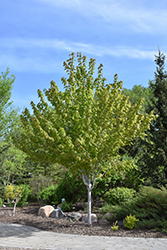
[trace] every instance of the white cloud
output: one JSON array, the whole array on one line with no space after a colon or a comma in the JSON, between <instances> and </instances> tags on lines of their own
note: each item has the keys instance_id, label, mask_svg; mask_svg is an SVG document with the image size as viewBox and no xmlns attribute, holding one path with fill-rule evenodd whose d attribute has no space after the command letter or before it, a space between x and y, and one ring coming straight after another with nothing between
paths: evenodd
<instances>
[{"instance_id":1,"label":"white cloud","mask_svg":"<svg viewBox=\"0 0 167 250\"><path fill-rule=\"evenodd\" d=\"M130 58L146 58L151 59L153 58L152 54L157 52L151 50L149 51L141 50L136 48L124 46L114 46L110 47L100 46L92 44L80 43L65 40L51 39L25 39L27 40L21 39L1 39L0 44L0 48L1 50L1 47L3 52L3 47L7 47L9 49L23 49L27 50L31 55L31 51L36 52L36 54L44 55L48 55L46 51L50 52L51 49L51 51L56 53L57 50L68 51L69 53L74 52L82 52L97 56L104 56L108 55L115 56L126 56ZM34 54L34 61L38 61L38 57L36 58Z\"/></svg>"},{"instance_id":2,"label":"white cloud","mask_svg":"<svg viewBox=\"0 0 167 250\"><path fill-rule=\"evenodd\" d=\"M82 15L92 17L103 18L107 22L112 24L110 25L116 25L121 24L127 26L129 30L132 30L138 32L147 32L151 33L156 32L166 31L167 21L167 9L161 8L161 5L153 5L151 1L149 6L149 0L146 5L146 3L128 0L102 0L104 1L98 0L35 0L41 2L54 7L59 7L74 10L77 12L81 12ZM119 29L122 27L119 25ZM160 8L155 8L158 6Z\"/></svg>"},{"instance_id":3,"label":"white cloud","mask_svg":"<svg viewBox=\"0 0 167 250\"><path fill-rule=\"evenodd\" d=\"M92 44L76 43L76 42L56 40L42 39L31 39L27 40L21 39L1 39L0 44L0 51L1 55L0 60L0 66L7 65L11 69L18 71L32 71L49 73L51 72L62 71L62 62L67 58L62 58L66 52L70 53L75 52L79 52L84 53L93 57L103 57L108 56L133 58L144 59L149 59L153 60L156 53L156 51L148 50L142 50L138 48L129 47L123 46L113 46L111 47L99 46ZM56 55L61 52L61 57ZM24 54L22 53L22 49L24 49Z\"/></svg>"}]
</instances>

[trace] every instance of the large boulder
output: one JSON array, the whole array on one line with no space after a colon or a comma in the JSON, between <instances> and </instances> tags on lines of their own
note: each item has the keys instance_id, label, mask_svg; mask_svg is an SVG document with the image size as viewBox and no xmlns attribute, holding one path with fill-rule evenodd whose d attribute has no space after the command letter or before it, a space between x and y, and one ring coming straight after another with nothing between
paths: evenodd
<instances>
[{"instance_id":1,"label":"large boulder","mask_svg":"<svg viewBox=\"0 0 167 250\"><path fill-rule=\"evenodd\" d=\"M69 214L67 215L67 219L70 220L70 219L73 220L78 220L76 221L81 220L82 216L82 214L74 212L75 213Z\"/></svg>"},{"instance_id":2,"label":"large boulder","mask_svg":"<svg viewBox=\"0 0 167 250\"><path fill-rule=\"evenodd\" d=\"M51 218L61 218L66 217L65 213L63 213L63 211L59 209L54 209L51 214Z\"/></svg>"},{"instance_id":3,"label":"large boulder","mask_svg":"<svg viewBox=\"0 0 167 250\"><path fill-rule=\"evenodd\" d=\"M54 207L50 205L46 205L46 206L41 207L38 212L38 215L44 217L48 218L48 216L49 218L54 209Z\"/></svg>"},{"instance_id":4,"label":"large boulder","mask_svg":"<svg viewBox=\"0 0 167 250\"><path fill-rule=\"evenodd\" d=\"M91 221L92 223L97 222L97 218L96 214L91 214ZM88 222L88 215L87 214L83 214L82 219L82 221L87 222Z\"/></svg>"}]
</instances>

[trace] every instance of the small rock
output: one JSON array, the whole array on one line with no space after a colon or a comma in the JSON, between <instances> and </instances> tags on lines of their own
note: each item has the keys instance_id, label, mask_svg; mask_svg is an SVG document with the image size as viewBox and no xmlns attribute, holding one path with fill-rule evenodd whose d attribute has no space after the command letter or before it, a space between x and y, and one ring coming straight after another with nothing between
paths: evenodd
<instances>
[{"instance_id":1,"label":"small rock","mask_svg":"<svg viewBox=\"0 0 167 250\"><path fill-rule=\"evenodd\" d=\"M104 225L109 223L106 219L102 218L99 220L99 224L102 225Z\"/></svg>"},{"instance_id":2,"label":"small rock","mask_svg":"<svg viewBox=\"0 0 167 250\"><path fill-rule=\"evenodd\" d=\"M97 218L96 214L91 214L91 221L92 223L97 222ZM82 219L82 221L87 222L88 222L88 215L87 214L83 214Z\"/></svg>"},{"instance_id":3,"label":"small rock","mask_svg":"<svg viewBox=\"0 0 167 250\"><path fill-rule=\"evenodd\" d=\"M117 225L120 226L124 226L123 220L119 220L121 221L118 221Z\"/></svg>"},{"instance_id":4,"label":"small rock","mask_svg":"<svg viewBox=\"0 0 167 250\"><path fill-rule=\"evenodd\" d=\"M54 209L51 214L51 218L61 218L66 217L65 213L63 213L63 211L59 209Z\"/></svg>"},{"instance_id":5,"label":"small rock","mask_svg":"<svg viewBox=\"0 0 167 250\"><path fill-rule=\"evenodd\" d=\"M46 206L41 207L38 212L38 216L39 214L40 216L48 218L51 214L54 209L54 207L50 205L46 205Z\"/></svg>"},{"instance_id":6,"label":"small rock","mask_svg":"<svg viewBox=\"0 0 167 250\"><path fill-rule=\"evenodd\" d=\"M74 212L75 213L69 214L67 215L67 219L70 220L70 219L75 220L81 220L82 218L82 214Z\"/></svg>"}]
</instances>

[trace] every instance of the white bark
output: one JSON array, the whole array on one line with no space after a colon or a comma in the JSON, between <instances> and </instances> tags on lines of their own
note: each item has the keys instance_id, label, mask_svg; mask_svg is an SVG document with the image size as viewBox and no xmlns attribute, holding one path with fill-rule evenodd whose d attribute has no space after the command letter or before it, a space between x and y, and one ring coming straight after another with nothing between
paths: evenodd
<instances>
[{"instance_id":1,"label":"white bark","mask_svg":"<svg viewBox=\"0 0 167 250\"><path fill-rule=\"evenodd\" d=\"M92 185L91 182L91 175L89 171L88 174L83 174L83 171L80 171L81 173L82 178L84 183L85 184L88 191L88 226L90 227L92 225L91 216L91 192L94 187L96 178L100 171L100 167L98 170L98 164L96 168L95 167L96 173L97 174L93 173L92 180Z\"/></svg>"},{"instance_id":2,"label":"white bark","mask_svg":"<svg viewBox=\"0 0 167 250\"><path fill-rule=\"evenodd\" d=\"M90 175L90 171L88 174L88 184L87 188L88 192L88 226L91 226L92 225L91 218L91 190L92 190L91 186Z\"/></svg>"},{"instance_id":3,"label":"white bark","mask_svg":"<svg viewBox=\"0 0 167 250\"><path fill-rule=\"evenodd\" d=\"M91 226L92 225L91 218L91 188L87 188L88 190L88 226Z\"/></svg>"},{"instance_id":4,"label":"white bark","mask_svg":"<svg viewBox=\"0 0 167 250\"><path fill-rule=\"evenodd\" d=\"M16 208L17 202L14 202L13 215L15 215Z\"/></svg>"}]
</instances>

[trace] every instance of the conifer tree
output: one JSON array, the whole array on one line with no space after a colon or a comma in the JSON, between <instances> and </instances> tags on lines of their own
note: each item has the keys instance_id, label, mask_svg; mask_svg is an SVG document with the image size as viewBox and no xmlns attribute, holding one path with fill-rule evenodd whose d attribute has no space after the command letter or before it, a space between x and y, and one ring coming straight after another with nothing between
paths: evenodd
<instances>
[{"instance_id":1,"label":"conifer tree","mask_svg":"<svg viewBox=\"0 0 167 250\"><path fill-rule=\"evenodd\" d=\"M165 56L159 49L159 54L155 56L156 69L155 76L155 81L150 82L150 86L148 86L152 89L154 98L153 101L153 107L150 108L151 111L153 108L156 115L157 113L158 117L154 122L153 120L150 131L150 137L152 141L152 145L150 147L150 151L148 152L149 156L148 158L149 160L149 165L152 170L153 171L157 173L157 176L161 174L164 174L164 182L166 178L166 184L167 182L167 74L165 70Z\"/></svg>"}]
</instances>

